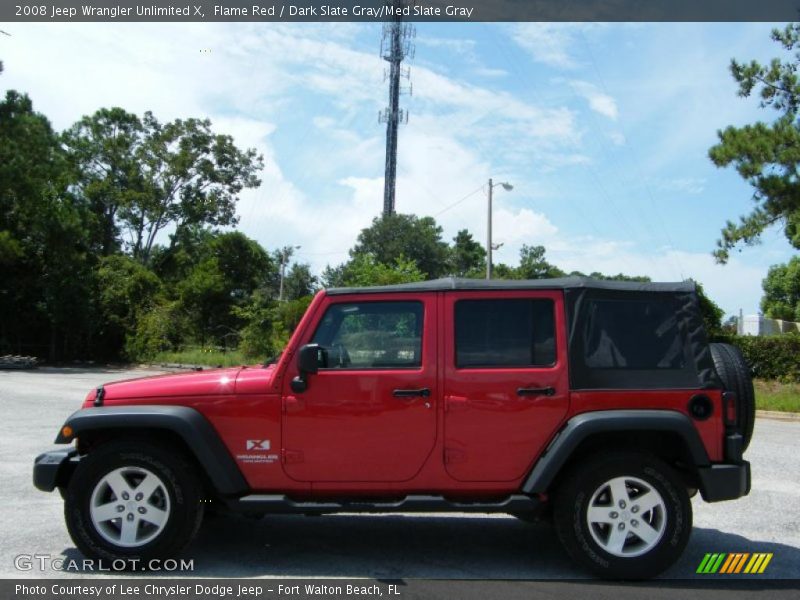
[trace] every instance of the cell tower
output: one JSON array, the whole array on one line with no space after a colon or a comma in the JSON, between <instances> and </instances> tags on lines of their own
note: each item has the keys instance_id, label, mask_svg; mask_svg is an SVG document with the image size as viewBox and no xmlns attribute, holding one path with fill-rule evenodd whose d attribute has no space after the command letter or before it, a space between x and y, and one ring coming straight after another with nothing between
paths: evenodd
<instances>
[{"instance_id":1,"label":"cell tower","mask_svg":"<svg viewBox=\"0 0 800 600\"><path fill-rule=\"evenodd\" d=\"M386 9L389 21L384 24L381 45L381 57L389 63L389 70L384 72L384 81L389 78L389 106L378 114L379 123L387 123L386 139L385 178L383 212L384 217L395 213L395 199L398 127L400 123L408 123L408 112L399 107L399 95L405 93L411 95L410 68L402 68L401 63L406 58L413 58L414 48L412 41L416 34L414 25L402 22L403 12L414 4L413 0L386 0ZM400 83L401 77L409 83L402 87Z\"/></svg>"}]
</instances>

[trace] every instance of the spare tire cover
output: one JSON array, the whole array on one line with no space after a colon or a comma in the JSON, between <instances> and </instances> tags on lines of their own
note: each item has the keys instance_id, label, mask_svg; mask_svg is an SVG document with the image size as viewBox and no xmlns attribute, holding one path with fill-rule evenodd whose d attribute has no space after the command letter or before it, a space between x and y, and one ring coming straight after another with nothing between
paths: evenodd
<instances>
[{"instance_id":1,"label":"spare tire cover","mask_svg":"<svg viewBox=\"0 0 800 600\"><path fill-rule=\"evenodd\" d=\"M711 343L710 349L715 368L726 389L736 394L737 404L737 429L742 435L744 444L743 449L747 448L752 437L755 419L755 398L754 389L749 367L740 350L736 346L720 343Z\"/></svg>"}]
</instances>

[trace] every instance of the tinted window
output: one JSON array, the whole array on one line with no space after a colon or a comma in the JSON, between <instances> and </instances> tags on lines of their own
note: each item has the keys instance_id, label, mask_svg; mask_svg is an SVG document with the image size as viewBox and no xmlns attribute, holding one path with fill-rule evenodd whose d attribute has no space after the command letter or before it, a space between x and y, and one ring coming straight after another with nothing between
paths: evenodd
<instances>
[{"instance_id":1,"label":"tinted window","mask_svg":"<svg viewBox=\"0 0 800 600\"><path fill-rule=\"evenodd\" d=\"M423 315L423 307L421 302L367 302L336 304L329 306L311 342L317 343L327 350L328 356L327 368L396 368L419 367L421 363L421 347Z\"/></svg>"},{"instance_id":2,"label":"tinted window","mask_svg":"<svg viewBox=\"0 0 800 600\"><path fill-rule=\"evenodd\" d=\"M590 368L648 369L682 369L684 364L683 340L679 329L674 306L667 300L658 301L654 300L640 301L632 300L598 299L588 302L584 344L585 365Z\"/></svg>"},{"instance_id":3,"label":"tinted window","mask_svg":"<svg viewBox=\"0 0 800 600\"><path fill-rule=\"evenodd\" d=\"M463 300L455 303L455 330L456 364L457 368L474 367L503 367L544 366L555 364L554 319L554 305L552 300L532 299L510 299L506 300Z\"/></svg>"}]
</instances>

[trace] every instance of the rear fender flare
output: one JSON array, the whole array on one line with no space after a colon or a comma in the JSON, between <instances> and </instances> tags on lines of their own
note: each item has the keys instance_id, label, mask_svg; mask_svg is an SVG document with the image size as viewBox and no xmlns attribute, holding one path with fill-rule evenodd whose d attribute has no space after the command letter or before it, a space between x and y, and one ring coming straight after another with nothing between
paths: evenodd
<instances>
[{"instance_id":1,"label":"rear fender flare","mask_svg":"<svg viewBox=\"0 0 800 600\"><path fill-rule=\"evenodd\" d=\"M670 432L678 435L684 442L695 467L705 467L710 464L707 452L699 435L689 417L678 412L666 410L610 410L583 413L571 418L556 435L535 464L522 486L522 492L529 494L546 493L556 477L581 443L594 435L602 433L647 432Z\"/></svg>"}]
</instances>

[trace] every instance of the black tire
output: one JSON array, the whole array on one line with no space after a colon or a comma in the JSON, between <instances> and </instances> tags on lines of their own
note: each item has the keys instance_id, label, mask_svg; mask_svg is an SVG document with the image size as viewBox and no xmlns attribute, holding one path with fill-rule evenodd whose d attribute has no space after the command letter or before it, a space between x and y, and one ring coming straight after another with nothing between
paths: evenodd
<instances>
[{"instance_id":1,"label":"black tire","mask_svg":"<svg viewBox=\"0 0 800 600\"><path fill-rule=\"evenodd\" d=\"M568 474L554 494L554 522L557 534L567 553L578 563L604 579L646 579L656 576L672 565L681 555L688 541L692 526L692 508L686 489L670 467L652 455L624 452L614 452L584 462ZM622 479L631 493L626 504L621 508L611 504L613 497L608 483ZM656 508L640 511L636 501L644 498L644 491L656 491L663 504ZM595 510L608 510L609 523L589 525L589 509L594 499ZM611 535L618 529L623 541L618 554L612 553L606 548L613 546ZM654 531L660 531L660 535L654 535L650 544L637 536L635 532L646 533L645 525ZM604 547L598 539L607 542Z\"/></svg>"},{"instance_id":2,"label":"black tire","mask_svg":"<svg viewBox=\"0 0 800 600\"><path fill-rule=\"evenodd\" d=\"M149 560L172 558L182 550L195 536L203 518L202 489L193 467L176 449L156 442L125 440L106 443L93 450L81 460L70 481L65 498L65 519L70 536L80 551L87 557L102 561L103 565L113 564L115 568L124 563L127 568L146 569ZM103 478L121 467L136 472L155 474L163 485L155 492L165 504L167 516L161 529L153 534L154 538L134 547L124 547L106 539L117 529L122 532L122 518L101 524L106 537L93 522L90 508L96 488L99 497ZM140 524L139 517L135 517L136 531L159 528L148 523ZM134 508L125 508L125 502L113 496L109 504L119 502L124 509L123 516L128 509L135 515Z\"/></svg>"},{"instance_id":3,"label":"black tire","mask_svg":"<svg viewBox=\"0 0 800 600\"><path fill-rule=\"evenodd\" d=\"M740 350L735 346L729 344L711 343L710 349L715 368L726 390L735 392L737 400L737 429L743 438L743 450L747 449L752 437L755 421L755 394L749 367Z\"/></svg>"}]
</instances>

